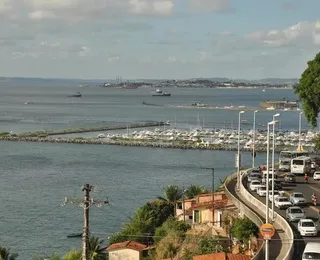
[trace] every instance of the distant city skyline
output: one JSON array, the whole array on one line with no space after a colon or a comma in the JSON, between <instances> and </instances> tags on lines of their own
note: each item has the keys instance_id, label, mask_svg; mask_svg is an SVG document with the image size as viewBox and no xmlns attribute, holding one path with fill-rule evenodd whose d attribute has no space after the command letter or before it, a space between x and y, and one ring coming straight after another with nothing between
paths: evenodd
<instances>
[{"instance_id":1,"label":"distant city skyline","mask_svg":"<svg viewBox=\"0 0 320 260\"><path fill-rule=\"evenodd\" d=\"M318 13L320 2L316 0L301 1L297 0L275 0L263 1L249 0L243 1L227 0L57 0L0 0L0 77L28 77L90 79L115 79L119 77L126 79L179 79L225 77L232 79L298 78L306 67L308 60L313 59L320 47L320 19Z\"/></svg>"}]
</instances>

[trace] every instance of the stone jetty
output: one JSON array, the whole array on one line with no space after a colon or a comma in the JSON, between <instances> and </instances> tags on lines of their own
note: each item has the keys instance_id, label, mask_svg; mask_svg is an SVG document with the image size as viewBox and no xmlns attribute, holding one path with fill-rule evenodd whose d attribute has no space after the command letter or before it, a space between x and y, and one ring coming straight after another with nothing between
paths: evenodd
<instances>
[{"instance_id":1,"label":"stone jetty","mask_svg":"<svg viewBox=\"0 0 320 260\"><path fill-rule=\"evenodd\" d=\"M166 123L162 121L158 122L153 121L153 122L138 123L134 123L126 125L122 124L121 125L105 126L89 127L73 128L61 130L42 131L30 132L19 134L16 136L23 137L32 137L56 135L71 134L77 133L96 132L115 130L119 130L126 129L128 126L130 129L139 128L156 127L165 125Z\"/></svg>"},{"instance_id":2,"label":"stone jetty","mask_svg":"<svg viewBox=\"0 0 320 260\"><path fill-rule=\"evenodd\" d=\"M122 138L115 139L103 138L67 138L61 137L57 138L53 137L43 137L21 136L11 136L0 136L0 141L10 141L33 142L39 142L62 143L84 144L115 145L123 146L142 147L160 148L183 149L211 150L237 151L237 147L230 145L223 144L209 145L210 146L200 144L195 142L187 142L183 143L179 142L166 142L154 140L155 141L145 140L134 140ZM266 152L266 146L258 146L254 148L257 153L262 152ZM277 152L288 149L292 149L292 147L286 147L282 146L280 147L276 147ZM243 148L240 150L250 152L250 149Z\"/></svg>"}]
</instances>

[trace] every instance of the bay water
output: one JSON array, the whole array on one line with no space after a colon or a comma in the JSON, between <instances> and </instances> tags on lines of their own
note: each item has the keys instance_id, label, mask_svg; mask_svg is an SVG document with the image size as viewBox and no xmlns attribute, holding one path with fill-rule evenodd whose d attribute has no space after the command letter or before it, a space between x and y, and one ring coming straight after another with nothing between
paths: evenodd
<instances>
[{"instance_id":1,"label":"bay water","mask_svg":"<svg viewBox=\"0 0 320 260\"><path fill-rule=\"evenodd\" d=\"M87 183L94 185L93 198L99 200L109 199L111 204L90 208L90 229L93 234L107 241L111 234L120 230L138 208L147 202L163 194L163 188L171 184L187 187L192 184L204 186L211 189L211 171L200 169L204 167L215 167L215 185L235 170L234 162L235 152L219 151L207 151L92 145L39 143L11 142L1 141L0 146L1 167L0 172L0 246L10 247L13 252L21 253L19 259L30 259L37 254L50 254L54 252L62 255L72 248L81 248L81 238L67 238L68 234L82 231L83 217L83 209L76 204L68 204L62 206L65 197L76 199L84 198L80 187ZM259 89L167 89L172 93L171 97L151 97L151 89L143 88L132 90L127 89L79 88L75 85L66 85L54 81L36 85L0 83L0 132L9 131L18 133L37 130L63 129L73 127L107 125L137 122L167 120L176 121L178 127L185 127L199 124L199 116L206 126L219 127L232 122L237 128L238 112L233 111L198 109L185 109L166 106L171 104L188 105L195 102L202 102L214 106L244 106L258 107L261 100L281 100L284 96L290 100L296 100L296 96L288 89L277 90L269 89L264 93ZM298 129L298 112L284 112L281 116L281 125L283 129ZM257 113L257 126L272 120L273 111ZM252 165L250 153L243 153L243 163L248 166ZM82 92L82 98L74 98L66 97L78 91ZM253 112L244 113L242 118L252 121ZM257 163L265 162L265 154L257 154ZM144 106L141 101L165 106ZM303 118L303 129L309 128Z\"/></svg>"}]
</instances>

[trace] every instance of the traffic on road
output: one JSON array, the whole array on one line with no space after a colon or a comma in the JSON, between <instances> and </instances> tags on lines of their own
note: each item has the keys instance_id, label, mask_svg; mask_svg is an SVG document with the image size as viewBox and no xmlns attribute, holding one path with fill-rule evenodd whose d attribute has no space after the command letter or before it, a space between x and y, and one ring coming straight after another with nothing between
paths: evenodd
<instances>
[{"instance_id":1,"label":"traffic on road","mask_svg":"<svg viewBox=\"0 0 320 260\"><path fill-rule=\"evenodd\" d=\"M252 170L244 181L244 185L253 196L265 204L268 198L270 210L272 208L272 201L274 201L274 210L290 223L295 235L295 250L297 259L319 259L320 255L320 203L317 202L320 197L320 171L316 170L316 164L313 168L307 169L301 169L299 164L295 167L291 167L290 170L285 172L274 169L269 170L269 194L267 194L266 171L265 166L260 166ZM313 252L317 255L311 255L304 251L308 242L318 242L317 244L309 243L308 249L313 245L319 247L318 252ZM308 158L302 158L302 164L308 164ZM272 179L274 176L274 193L272 197ZM293 168L297 172L292 172Z\"/></svg>"}]
</instances>

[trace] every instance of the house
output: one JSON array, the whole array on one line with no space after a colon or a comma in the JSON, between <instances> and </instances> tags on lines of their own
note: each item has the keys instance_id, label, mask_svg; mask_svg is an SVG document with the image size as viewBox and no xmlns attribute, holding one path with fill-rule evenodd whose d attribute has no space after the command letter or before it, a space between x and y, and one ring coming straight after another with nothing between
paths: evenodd
<instances>
[{"instance_id":1,"label":"house","mask_svg":"<svg viewBox=\"0 0 320 260\"><path fill-rule=\"evenodd\" d=\"M148 246L145 245L134 241L124 241L126 242L116 243L111 245L106 249L109 253L109 260L141 260L143 255L144 251L148 250Z\"/></svg>"},{"instance_id":2,"label":"house","mask_svg":"<svg viewBox=\"0 0 320 260\"><path fill-rule=\"evenodd\" d=\"M250 260L253 259L249 256L244 255L240 254L222 253L213 253L215 254L210 254L194 256L193 259L194 260Z\"/></svg>"},{"instance_id":3,"label":"house","mask_svg":"<svg viewBox=\"0 0 320 260\"><path fill-rule=\"evenodd\" d=\"M179 200L176 205L176 217L181 221L185 220L191 224L207 224L214 225L218 227L222 227L222 215L224 211L234 209L236 208L226 195L224 191L206 194L202 194L198 195L193 199Z\"/></svg>"}]
</instances>

